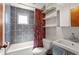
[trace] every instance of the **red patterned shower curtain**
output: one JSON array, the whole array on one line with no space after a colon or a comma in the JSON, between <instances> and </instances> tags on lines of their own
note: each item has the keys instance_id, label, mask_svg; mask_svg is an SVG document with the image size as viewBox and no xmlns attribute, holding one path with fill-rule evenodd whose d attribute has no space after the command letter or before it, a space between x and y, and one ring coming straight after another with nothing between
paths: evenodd
<instances>
[{"instance_id":1,"label":"red patterned shower curtain","mask_svg":"<svg viewBox=\"0 0 79 59\"><path fill-rule=\"evenodd\" d=\"M42 42L43 38L43 18L42 11L38 9L35 9L35 26L34 31L35 29L34 38L34 48L39 47L43 47L43 40Z\"/></svg>"}]
</instances>

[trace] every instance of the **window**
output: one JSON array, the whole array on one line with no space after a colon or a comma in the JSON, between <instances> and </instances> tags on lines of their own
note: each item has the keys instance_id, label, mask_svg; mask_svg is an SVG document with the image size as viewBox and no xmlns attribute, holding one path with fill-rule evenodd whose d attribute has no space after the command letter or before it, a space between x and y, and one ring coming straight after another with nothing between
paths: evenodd
<instances>
[{"instance_id":1,"label":"window","mask_svg":"<svg viewBox=\"0 0 79 59\"><path fill-rule=\"evenodd\" d=\"M20 15L19 13L18 18L18 24L29 24L28 17L27 15Z\"/></svg>"}]
</instances>

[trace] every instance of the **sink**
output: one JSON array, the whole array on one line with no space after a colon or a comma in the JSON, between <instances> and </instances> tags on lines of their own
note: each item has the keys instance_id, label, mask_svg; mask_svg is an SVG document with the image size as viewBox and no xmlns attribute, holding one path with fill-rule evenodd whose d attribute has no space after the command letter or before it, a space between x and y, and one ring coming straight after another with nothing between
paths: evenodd
<instances>
[{"instance_id":1,"label":"sink","mask_svg":"<svg viewBox=\"0 0 79 59\"><path fill-rule=\"evenodd\" d=\"M75 44L75 43L71 41L71 42L67 40L63 39L64 40L59 40L55 41L58 42L58 43L70 46L74 46Z\"/></svg>"},{"instance_id":2,"label":"sink","mask_svg":"<svg viewBox=\"0 0 79 59\"><path fill-rule=\"evenodd\" d=\"M63 39L58 39L60 40L53 41L53 44L64 49L69 51L75 54L78 54L79 56L79 43L76 43L69 40Z\"/></svg>"}]
</instances>

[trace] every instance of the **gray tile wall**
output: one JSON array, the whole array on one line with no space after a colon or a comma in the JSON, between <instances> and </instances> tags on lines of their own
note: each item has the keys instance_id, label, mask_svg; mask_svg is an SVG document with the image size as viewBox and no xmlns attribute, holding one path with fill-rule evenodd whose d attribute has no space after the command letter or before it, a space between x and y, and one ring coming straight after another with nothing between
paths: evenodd
<instances>
[{"instance_id":1,"label":"gray tile wall","mask_svg":"<svg viewBox=\"0 0 79 59\"><path fill-rule=\"evenodd\" d=\"M31 11L18 8L14 7L11 7L11 42L12 44L17 43L25 42L30 41L34 39L34 30L33 32L34 28L34 13ZM28 15L29 19L29 25L25 24L19 24L17 23L18 17L17 18L18 14L21 14Z\"/></svg>"},{"instance_id":2,"label":"gray tile wall","mask_svg":"<svg viewBox=\"0 0 79 59\"><path fill-rule=\"evenodd\" d=\"M71 38L72 33L75 33L75 37L79 38L79 27L62 27L62 32L65 39L67 39Z\"/></svg>"}]
</instances>

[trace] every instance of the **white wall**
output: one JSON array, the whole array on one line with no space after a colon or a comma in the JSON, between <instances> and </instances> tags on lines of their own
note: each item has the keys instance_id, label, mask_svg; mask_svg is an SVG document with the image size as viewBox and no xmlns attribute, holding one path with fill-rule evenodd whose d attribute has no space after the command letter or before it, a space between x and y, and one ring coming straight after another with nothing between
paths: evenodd
<instances>
[{"instance_id":1,"label":"white wall","mask_svg":"<svg viewBox=\"0 0 79 59\"><path fill-rule=\"evenodd\" d=\"M46 28L46 39L51 40L52 40L52 41L57 39L56 34L56 27L48 27L50 28Z\"/></svg>"},{"instance_id":2,"label":"white wall","mask_svg":"<svg viewBox=\"0 0 79 59\"><path fill-rule=\"evenodd\" d=\"M70 19L71 21L70 16L70 9L68 8L61 8L60 11L60 26L70 26Z\"/></svg>"},{"instance_id":3,"label":"white wall","mask_svg":"<svg viewBox=\"0 0 79 59\"><path fill-rule=\"evenodd\" d=\"M56 35L57 39L63 39L64 37L62 30L62 28L61 27L57 27L56 30Z\"/></svg>"}]
</instances>

